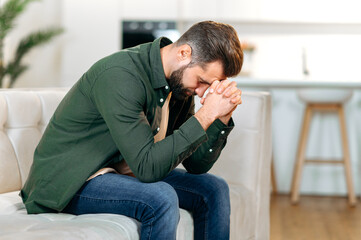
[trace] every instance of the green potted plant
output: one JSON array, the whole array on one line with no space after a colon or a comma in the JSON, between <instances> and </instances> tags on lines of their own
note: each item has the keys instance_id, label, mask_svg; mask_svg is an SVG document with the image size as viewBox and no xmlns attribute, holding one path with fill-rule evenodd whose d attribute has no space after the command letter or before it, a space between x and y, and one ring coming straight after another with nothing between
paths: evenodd
<instances>
[{"instance_id":1,"label":"green potted plant","mask_svg":"<svg viewBox=\"0 0 361 240\"><path fill-rule=\"evenodd\" d=\"M4 58L3 54L4 46L4 40L8 33L14 28L15 24L15 20L25 9L30 2L37 1L35 0L7 0L0 8L0 87L4 86L4 80L7 75L9 78L9 82L7 87L12 87L17 79L17 78L29 67L21 63L23 56L29 52L33 48L48 42L54 37L62 33L64 29L60 28L50 28L43 30L41 30L31 33L20 40L15 53L13 57L6 63L4 63Z\"/></svg>"}]
</instances>

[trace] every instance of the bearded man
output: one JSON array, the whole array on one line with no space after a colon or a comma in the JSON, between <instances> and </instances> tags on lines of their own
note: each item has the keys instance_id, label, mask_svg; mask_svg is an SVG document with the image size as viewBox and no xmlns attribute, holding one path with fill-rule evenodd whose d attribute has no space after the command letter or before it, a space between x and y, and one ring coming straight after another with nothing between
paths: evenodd
<instances>
[{"instance_id":1,"label":"bearded man","mask_svg":"<svg viewBox=\"0 0 361 240\"><path fill-rule=\"evenodd\" d=\"M153 42L126 49L104 58L93 65L68 92L53 115L34 154L34 160L29 176L21 194L28 213L61 212L74 214L109 213L125 215L138 220L141 224L141 239L171 240L176 238L176 232L179 219L179 207L192 212L194 221L194 239L229 239L230 205L228 184L222 179L207 173L216 161L226 143L227 136L234 126L231 116L236 107L241 103L241 91L236 87L236 83L226 79L238 74L242 68L243 55L237 33L230 25L208 21L195 24L174 43L166 38L159 38ZM196 113L194 109L194 95L201 97L202 106ZM181 163L186 170L175 169ZM207 88L210 92L204 97Z\"/></svg>"}]
</instances>

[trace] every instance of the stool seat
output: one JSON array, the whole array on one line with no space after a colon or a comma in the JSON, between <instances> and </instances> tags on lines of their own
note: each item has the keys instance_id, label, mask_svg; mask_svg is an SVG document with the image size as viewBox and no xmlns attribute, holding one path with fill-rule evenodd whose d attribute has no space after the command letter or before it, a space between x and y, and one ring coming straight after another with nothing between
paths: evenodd
<instances>
[{"instance_id":1,"label":"stool seat","mask_svg":"<svg viewBox=\"0 0 361 240\"><path fill-rule=\"evenodd\" d=\"M342 89L301 89L297 91L297 94L300 100L306 103L344 103L348 101L352 96L353 95L353 91L352 90Z\"/></svg>"}]
</instances>

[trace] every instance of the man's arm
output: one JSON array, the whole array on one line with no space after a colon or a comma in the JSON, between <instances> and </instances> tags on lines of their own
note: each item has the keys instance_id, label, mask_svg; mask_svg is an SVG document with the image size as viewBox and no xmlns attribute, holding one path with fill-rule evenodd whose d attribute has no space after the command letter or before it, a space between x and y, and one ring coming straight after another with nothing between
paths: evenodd
<instances>
[{"instance_id":1,"label":"man's arm","mask_svg":"<svg viewBox=\"0 0 361 240\"><path fill-rule=\"evenodd\" d=\"M208 140L200 145L198 149L188 158L184 160L182 164L186 168L188 172L195 174L200 174L208 172L212 167L217 160L222 150L226 146L227 138L234 126L232 118L229 122L229 125L225 125L218 119L206 130Z\"/></svg>"},{"instance_id":2,"label":"man's arm","mask_svg":"<svg viewBox=\"0 0 361 240\"><path fill-rule=\"evenodd\" d=\"M172 134L166 137L164 140L154 143L154 137L153 132L144 111L152 111L152 109L146 109L147 100L146 89L141 81L125 70L118 68L113 68L107 70L97 79L92 87L91 94L91 99L100 113L99 117L103 119L108 127L111 135L121 154L136 177L143 182L154 182L162 179L180 163L191 155L201 144L207 140L207 136L204 130L195 117L191 117Z\"/></svg>"}]
</instances>

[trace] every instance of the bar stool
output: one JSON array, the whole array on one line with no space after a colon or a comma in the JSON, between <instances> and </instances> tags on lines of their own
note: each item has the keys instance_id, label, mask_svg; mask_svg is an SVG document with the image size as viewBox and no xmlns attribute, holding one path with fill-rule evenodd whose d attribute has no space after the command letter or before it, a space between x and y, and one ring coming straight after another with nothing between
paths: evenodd
<instances>
[{"instance_id":1,"label":"bar stool","mask_svg":"<svg viewBox=\"0 0 361 240\"><path fill-rule=\"evenodd\" d=\"M348 201L351 206L356 206L356 198L353 186L348 140L344 113L343 104L351 98L352 94L352 90L332 89L302 89L297 92L299 98L306 103L306 107L303 120L303 125L301 131L298 147L297 158L295 164L292 183L291 194L291 202L295 204L299 203L299 191L303 166L307 163L328 164L342 164L344 165L348 194ZM306 159L305 155L307 146L307 141L312 117L314 112L333 112L337 114L339 119L341 134L343 157L341 160L316 160Z\"/></svg>"}]
</instances>

